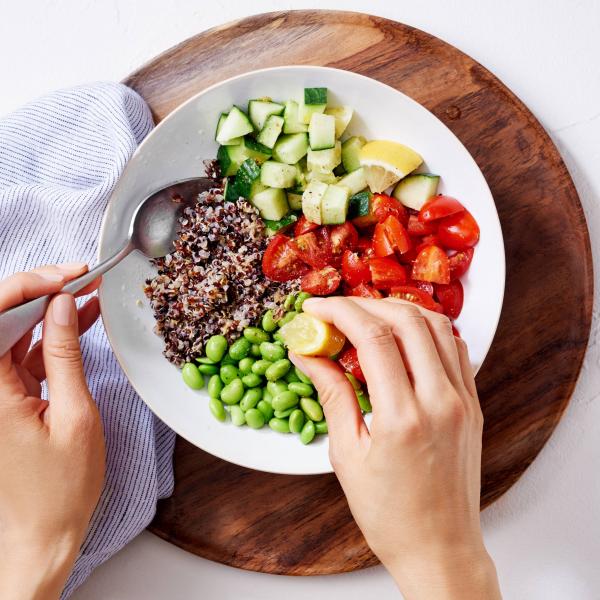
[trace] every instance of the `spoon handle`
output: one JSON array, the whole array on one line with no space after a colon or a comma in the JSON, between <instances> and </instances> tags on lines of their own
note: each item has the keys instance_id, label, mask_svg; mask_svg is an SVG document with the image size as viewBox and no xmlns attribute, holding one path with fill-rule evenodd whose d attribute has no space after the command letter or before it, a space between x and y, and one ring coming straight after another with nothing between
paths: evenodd
<instances>
[{"instance_id":1,"label":"spoon handle","mask_svg":"<svg viewBox=\"0 0 600 600\"><path fill-rule=\"evenodd\" d=\"M52 296L47 295L26 302L0 313L0 356L2 356L12 348L19 340L39 323L44 317ZM89 271L65 284L60 292L74 294L87 286L100 276L115 266L134 249L129 241L121 250Z\"/></svg>"}]
</instances>

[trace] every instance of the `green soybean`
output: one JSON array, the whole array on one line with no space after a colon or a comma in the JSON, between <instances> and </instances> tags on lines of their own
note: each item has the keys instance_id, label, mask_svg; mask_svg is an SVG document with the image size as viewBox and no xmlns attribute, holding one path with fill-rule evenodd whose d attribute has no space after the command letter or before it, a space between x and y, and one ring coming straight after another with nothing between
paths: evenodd
<instances>
[{"instance_id":1,"label":"green soybean","mask_svg":"<svg viewBox=\"0 0 600 600\"><path fill-rule=\"evenodd\" d=\"M260 344L260 352L263 359L273 362L284 358L286 353L284 348L277 344L270 342L264 342Z\"/></svg>"},{"instance_id":2,"label":"green soybean","mask_svg":"<svg viewBox=\"0 0 600 600\"><path fill-rule=\"evenodd\" d=\"M192 363L186 363L182 369L182 377L184 381L191 389L198 390L204 387L204 378L196 365Z\"/></svg>"},{"instance_id":3,"label":"green soybean","mask_svg":"<svg viewBox=\"0 0 600 600\"><path fill-rule=\"evenodd\" d=\"M240 401L240 406L244 412L250 409L255 407L262 398L262 390L259 388L253 388L246 391Z\"/></svg>"},{"instance_id":4,"label":"green soybean","mask_svg":"<svg viewBox=\"0 0 600 600\"><path fill-rule=\"evenodd\" d=\"M283 411L289 408L295 407L298 403L299 397L296 393L289 391L285 391L280 393L273 397L272 404L274 410L279 411Z\"/></svg>"},{"instance_id":5,"label":"green soybean","mask_svg":"<svg viewBox=\"0 0 600 600\"><path fill-rule=\"evenodd\" d=\"M238 405L234 405L230 407L230 414L232 422L236 426L243 426L246 422L244 411Z\"/></svg>"},{"instance_id":6,"label":"green soybean","mask_svg":"<svg viewBox=\"0 0 600 600\"><path fill-rule=\"evenodd\" d=\"M209 398L209 408L211 413L217 420L222 422L226 420L227 414L224 408L223 404L219 399L215 398Z\"/></svg>"},{"instance_id":7,"label":"green soybean","mask_svg":"<svg viewBox=\"0 0 600 600\"><path fill-rule=\"evenodd\" d=\"M258 375L265 375L266 371L273 363L267 360L262 359L255 362L252 366L252 372Z\"/></svg>"},{"instance_id":8,"label":"green soybean","mask_svg":"<svg viewBox=\"0 0 600 600\"><path fill-rule=\"evenodd\" d=\"M221 362L221 366L228 365L237 365L238 361L233 358L227 353L220 362Z\"/></svg>"},{"instance_id":9,"label":"green soybean","mask_svg":"<svg viewBox=\"0 0 600 600\"><path fill-rule=\"evenodd\" d=\"M285 310L287 311L291 310L294 306L297 297L295 293L290 293L286 298L283 305Z\"/></svg>"},{"instance_id":10,"label":"green soybean","mask_svg":"<svg viewBox=\"0 0 600 600\"><path fill-rule=\"evenodd\" d=\"M360 391L362 387L360 383L356 377L350 373L346 372L345 374L352 386L355 391Z\"/></svg>"},{"instance_id":11,"label":"green soybean","mask_svg":"<svg viewBox=\"0 0 600 600\"><path fill-rule=\"evenodd\" d=\"M322 420L324 416L322 408L320 404L316 401L311 398L300 398L300 406L310 420L318 422Z\"/></svg>"},{"instance_id":12,"label":"green soybean","mask_svg":"<svg viewBox=\"0 0 600 600\"><path fill-rule=\"evenodd\" d=\"M316 434L315 424L309 419L304 425L300 433L300 439L303 444L306 445L312 442Z\"/></svg>"},{"instance_id":13,"label":"green soybean","mask_svg":"<svg viewBox=\"0 0 600 600\"><path fill-rule=\"evenodd\" d=\"M274 331L277 327L277 323L275 320L272 310L267 310L263 316L261 324L264 331L266 332L270 332Z\"/></svg>"},{"instance_id":14,"label":"green soybean","mask_svg":"<svg viewBox=\"0 0 600 600\"><path fill-rule=\"evenodd\" d=\"M299 314L295 311L290 311L281 319L278 322L279 327L281 327L293 320L296 315Z\"/></svg>"},{"instance_id":15,"label":"green soybean","mask_svg":"<svg viewBox=\"0 0 600 600\"><path fill-rule=\"evenodd\" d=\"M225 355L229 346L225 337L221 335L213 335L207 342L205 348L205 353L208 358L216 363L221 361Z\"/></svg>"},{"instance_id":16,"label":"green soybean","mask_svg":"<svg viewBox=\"0 0 600 600\"><path fill-rule=\"evenodd\" d=\"M275 418L269 419L269 427L275 431L281 433L289 433L290 431L289 425L287 419Z\"/></svg>"},{"instance_id":17,"label":"green soybean","mask_svg":"<svg viewBox=\"0 0 600 600\"><path fill-rule=\"evenodd\" d=\"M222 390L224 385L219 375L214 375L210 377L208 384L208 393L211 398L218 399Z\"/></svg>"},{"instance_id":18,"label":"green soybean","mask_svg":"<svg viewBox=\"0 0 600 600\"><path fill-rule=\"evenodd\" d=\"M285 376L284 378L287 383L299 382L300 381L296 373L294 368L291 368Z\"/></svg>"},{"instance_id":19,"label":"green soybean","mask_svg":"<svg viewBox=\"0 0 600 600\"><path fill-rule=\"evenodd\" d=\"M296 392L299 396L304 397L309 397L313 395L314 391L313 387L308 384L300 382L292 382L288 384L288 389L291 391Z\"/></svg>"},{"instance_id":20,"label":"green soybean","mask_svg":"<svg viewBox=\"0 0 600 600\"><path fill-rule=\"evenodd\" d=\"M315 423L315 430L317 434L327 434L328 432L328 426L326 421L324 420Z\"/></svg>"},{"instance_id":21,"label":"green soybean","mask_svg":"<svg viewBox=\"0 0 600 600\"><path fill-rule=\"evenodd\" d=\"M248 426L254 429L259 429L263 427L265 423L265 418L262 412L255 408L250 408L245 414L246 422Z\"/></svg>"},{"instance_id":22,"label":"green soybean","mask_svg":"<svg viewBox=\"0 0 600 600\"><path fill-rule=\"evenodd\" d=\"M372 412L372 406L370 402L369 395L364 391L357 391L356 394L359 405L362 411L368 413Z\"/></svg>"},{"instance_id":23,"label":"green soybean","mask_svg":"<svg viewBox=\"0 0 600 600\"><path fill-rule=\"evenodd\" d=\"M219 375L224 384L228 384L232 381L238 377L238 369L234 365L230 364L223 364L220 369Z\"/></svg>"},{"instance_id":24,"label":"green soybean","mask_svg":"<svg viewBox=\"0 0 600 600\"><path fill-rule=\"evenodd\" d=\"M265 376L268 381L276 381L281 378L285 376L290 369L292 365L289 360L284 358L276 361L269 367L265 373Z\"/></svg>"},{"instance_id":25,"label":"green soybean","mask_svg":"<svg viewBox=\"0 0 600 600\"><path fill-rule=\"evenodd\" d=\"M294 307L295 311L300 312L303 310L303 305L304 301L312 296L310 293L306 292L300 292L298 295L294 304Z\"/></svg>"},{"instance_id":26,"label":"green soybean","mask_svg":"<svg viewBox=\"0 0 600 600\"><path fill-rule=\"evenodd\" d=\"M288 391L287 384L284 382L279 380L274 382L270 381L267 384L266 388L270 393L273 398L282 392Z\"/></svg>"},{"instance_id":27,"label":"green soybean","mask_svg":"<svg viewBox=\"0 0 600 600\"><path fill-rule=\"evenodd\" d=\"M268 333L257 327L247 327L243 332L244 337L252 344L259 344L263 342L269 341L270 337Z\"/></svg>"},{"instance_id":28,"label":"green soybean","mask_svg":"<svg viewBox=\"0 0 600 600\"><path fill-rule=\"evenodd\" d=\"M268 402L263 399L259 401L256 407L264 416L266 423L274 416L274 412L272 406Z\"/></svg>"},{"instance_id":29,"label":"green soybean","mask_svg":"<svg viewBox=\"0 0 600 600\"><path fill-rule=\"evenodd\" d=\"M216 365L204 364L199 364L197 368L200 372L200 373L207 375L213 375L218 373L220 368Z\"/></svg>"},{"instance_id":30,"label":"green soybean","mask_svg":"<svg viewBox=\"0 0 600 600\"><path fill-rule=\"evenodd\" d=\"M242 377L242 381L245 386L249 388L254 388L261 385L263 380L260 376L253 373L250 373Z\"/></svg>"},{"instance_id":31,"label":"green soybean","mask_svg":"<svg viewBox=\"0 0 600 600\"><path fill-rule=\"evenodd\" d=\"M220 397L221 401L228 405L238 404L244 395L244 386L241 379L236 378L224 386L221 392Z\"/></svg>"},{"instance_id":32,"label":"green soybean","mask_svg":"<svg viewBox=\"0 0 600 600\"><path fill-rule=\"evenodd\" d=\"M261 356L260 345L258 344L252 344L250 351L251 355L256 358L260 358Z\"/></svg>"},{"instance_id":33,"label":"green soybean","mask_svg":"<svg viewBox=\"0 0 600 600\"><path fill-rule=\"evenodd\" d=\"M270 405L271 405L273 396L271 392L270 392L268 388L263 388L263 394L262 399Z\"/></svg>"},{"instance_id":34,"label":"green soybean","mask_svg":"<svg viewBox=\"0 0 600 600\"><path fill-rule=\"evenodd\" d=\"M243 375L246 375L252 372L252 368L255 362L253 358L247 357L239 361L238 368L239 372Z\"/></svg>"},{"instance_id":35,"label":"green soybean","mask_svg":"<svg viewBox=\"0 0 600 600\"><path fill-rule=\"evenodd\" d=\"M295 409L293 407L285 410L275 410L273 415L277 418L288 418Z\"/></svg>"},{"instance_id":36,"label":"green soybean","mask_svg":"<svg viewBox=\"0 0 600 600\"><path fill-rule=\"evenodd\" d=\"M311 384L312 384L312 380L297 367L294 367L294 370L300 381L304 383Z\"/></svg>"},{"instance_id":37,"label":"green soybean","mask_svg":"<svg viewBox=\"0 0 600 600\"><path fill-rule=\"evenodd\" d=\"M231 346L229 350L229 354L233 359L238 361L246 357L249 353L251 348L251 344L246 338L242 337L235 341Z\"/></svg>"},{"instance_id":38,"label":"green soybean","mask_svg":"<svg viewBox=\"0 0 600 600\"><path fill-rule=\"evenodd\" d=\"M211 359L207 357L201 357L196 359L196 361L200 364L210 365L214 365L217 364L216 362Z\"/></svg>"},{"instance_id":39,"label":"green soybean","mask_svg":"<svg viewBox=\"0 0 600 600\"><path fill-rule=\"evenodd\" d=\"M305 418L303 411L299 409L294 409L289 416L289 428L291 432L299 434L304 426Z\"/></svg>"},{"instance_id":40,"label":"green soybean","mask_svg":"<svg viewBox=\"0 0 600 600\"><path fill-rule=\"evenodd\" d=\"M274 343L280 346L284 346L285 342L284 338L283 337L279 331L278 331L273 334Z\"/></svg>"}]
</instances>

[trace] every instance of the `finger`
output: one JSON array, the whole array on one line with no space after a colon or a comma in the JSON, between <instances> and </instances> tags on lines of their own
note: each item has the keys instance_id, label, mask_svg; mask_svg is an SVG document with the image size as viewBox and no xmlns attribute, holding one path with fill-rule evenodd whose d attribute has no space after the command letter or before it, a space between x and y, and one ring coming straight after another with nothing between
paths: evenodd
<instances>
[{"instance_id":1,"label":"finger","mask_svg":"<svg viewBox=\"0 0 600 600\"><path fill-rule=\"evenodd\" d=\"M19 364L15 364L15 369L23 383L26 390L27 396L36 398L40 398L41 394L41 384L26 368Z\"/></svg>"},{"instance_id":2,"label":"finger","mask_svg":"<svg viewBox=\"0 0 600 600\"><path fill-rule=\"evenodd\" d=\"M477 398L477 391L475 381L474 371L470 361L467 345L461 338L455 337L454 342L458 353L463 383L470 396Z\"/></svg>"},{"instance_id":3,"label":"finger","mask_svg":"<svg viewBox=\"0 0 600 600\"><path fill-rule=\"evenodd\" d=\"M402 414L403 404L407 402L414 402L413 390L390 324L377 317L349 299L340 297L308 299L303 306L303 310L327 322L332 323L344 333L357 350L359 361L368 384L373 406L374 418L394 418Z\"/></svg>"},{"instance_id":4,"label":"finger","mask_svg":"<svg viewBox=\"0 0 600 600\"><path fill-rule=\"evenodd\" d=\"M33 377L39 382L43 381L46 377L43 356L43 344L41 339L33 347L22 362L22 364ZM78 310L78 327L80 336L88 330L96 321L99 315L99 300L95 295Z\"/></svg>"},{"instance_id":5,"label":"finger","mask_svg":"<svg viewBox=\"0 0 600 600\"><path fill-rule=\"evenodd\" d=\"M368 440L369 434L356 398L355 392L347 378L339 367L331 360L324 358L312 358L296 355L291 352L290 359L294 364L311 378L319 394L319 398L326 417L330 439L330 455L334 469L344 455L350 455L362 446L364 442Z\"/></svg>"},{"instance_id":6,"label":"finger","mask_svg":"<svg viewBox=\"0 0 600 600\"><path fill-rule=\"evenodd\" d=\"M38 272L17 273L7 278L0 282L0 312L21 304L26 301L34 299L41 296L58 292L64 284L65 278L64 274L48 271L42 271Z\"/></svg>"}]
</instances>

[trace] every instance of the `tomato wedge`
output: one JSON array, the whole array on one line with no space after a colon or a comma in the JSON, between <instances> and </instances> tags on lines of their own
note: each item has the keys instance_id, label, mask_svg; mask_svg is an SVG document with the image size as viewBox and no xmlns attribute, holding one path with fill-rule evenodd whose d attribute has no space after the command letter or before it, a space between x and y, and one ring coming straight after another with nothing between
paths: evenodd
<instances>
[{"instance_id":1,"label":"tomato wedge","mask_svg":"<svg viewBox=\"0 0 600 600\"><path fill-rule=\"evenodd\" d=\"M383 297L381 293L368 284L361 283L357 286L352 288L352 287L344 291L344 295L349 296L361 297L370 298L374 298L379 299Z\"/></svg>"},{"instance_id":2,"label":"tomato wedge","mask_svg":"<svg viewBox=\"0 0 600 600\"><path fill-rule=\"evenodd\" d=\"M351 374L357 379L363 383L367 383L359 363L358 358L357 351L353 346L343 351L338 360L338 362L345 371Z\"/></svg>"},{"instance_id":3,"label":"tomato wedge","mask_svg":"<svg viewBox=\"0 0 600 600\"><path fill-rule=\"evenodd\" d=\"M294 231L294 236L298 237L305 233L318 229L319 225L307 220L303 213L298 220L295 226Z\"/></svg>"},{"instance_id":4,"label":"tomato wedge","mask_svg":"<svg viewBox=\"0 0 600 600\"><path fill-rule=\"evenodd\" d=\"M438 234L440 240L443 246L449 249L460 250L465 250L477 244L479 240L480 234L479 226L471 214L466 209L463 213L459 213L446 218L439 221Z\"/></svg>"},{"instance_id":5,"label":"tomato wedge","mask_svg":"<svg viewBox=\"0 0 600 600\"><path fill-rule=\"evenodd\" d=\"M378 223L375 227L373 238L373 249L376 257L386 257L394 254L394 248L386 233L386 229L384 223Z\"/></svg>"},{"instance_id":6,"label":"tomato wedge","mask_svg":"<svg viewBox=\"0 0 600 600\"><path fill-rule=\"evenodd\" d=\"M435 294L442 307L445 314L452 319L456 319L460 314L463 306L464 294L463 286L459 280L455 280L448 284L436 284L435 289Z\"/></svg>"},{"instance_id":7,"label":"tomato wedge","mask_svg":"<svg viewBox=\"0 0 600 600\"><path fill-rule=\"evenodd\" d=\"M407 252L412 246L411 241L405 228L397 217L393 215L389 215L383 223L386 235L394 250L402 254Z\"/></svg>"},{"instance_id":8,"label":"tomato wedge","mask_svg":"<svg viewBox=\"0 0 600 600\"><path fill-rule=\"evenodd\" d=\"M428 293L413 286L407 286L401 286L393 287L390 291L390 297L396 298L417 304L427 309L439 312L441 310L439 306Z\"/></svg>"},{"instance_id":9,"label":"tomato wedge","mask_svg":"<svg viewBox=\"0 0 600 600\"><path fill-rule=\"evenodd\" d=\"M328 249L317 236L317 233L310 231L299 236L290 241L289 244L293 251L296 253L297 257L315 269L320 269L329 265L330 259Z\"/></svg>"},{"instance_id":10,"label":"tomato wedge","mask_svg":"<svg viewBox=\"0 0 600 600\"><path fill-rule=\"evenodd\" d=\"M371 279L371 273L367 259L362 258L356 253L349 250L346 250L343 255L342 260L342 277L351 287L355 287L362 283L368 283Z\"/></svg>"},{"instance_id":11,"label":"tomato wedge","mask_svg":"<svg viewBox=\"0 0 600 600\"><path fill-rule=\"evenodd\" d=\"M404 284L407 278L406 269L393 258L389 257L376 257L369 260L369 264L373 286L378 289L387 289Z\"/></svg>"},{"instance_id":12,"label":"tomato wedge","mask_svg":"<svg viewBox=\"0 0 600 600\"><path fill-rule=\"evenodd\" d=\"M427 223L421 222L416 214L410 214L408 221L407 228L409 235L414 236L422 236L431 234L435 232L436 228L434 223Z\"/></svg>"},{"instance_id":13,"label":"tomato wedge","mask_svg":"<svg viewBox=\"0 0 600 600\"><path fill-rule=\"evenodd\" d=\"M341 282L342 278L339 272L334 267L326 267L319 270L313 270L304 275L301 281L301 290L310 293L314 295L323 296L329 295L336 291Z\"/></svg>"},{"instance_id":14,"label":"tomato wedge","mask_svg":"<svg viewBox=\"0 0 600 600\"><path fill-rule=\"evenodd\" d=\"M424 204L419 213L419 221L426 223L447 217L451 215L464 212L465 210L464 206L457 200L449 196L437 195L430 199Z\"/></svg>"},{"instance_id":15,"label":"tomato wedge","mask_svg":"<svg viewBox=\"0 0 600 600\"><path fill-rule=\"evenodd\" d=\"M356 247L358 252L364 257L369 258L374 255L373 245L371 240L365 237L360 237L357 243Z\"/></svg>"},{"instance_id":16,"label":"tomato wedge","mask_svg":"<svg viewBox=\"0 0 600 600\"><path fill-rule=\"evenodd\" d=\"M345 250L353 250L356 248L359 238L356 228L349 222L346 222L340 225L333 226L329 232L331 248L331 252L334 257L341 257Z\"/></svg>"},{"instance_id":17,"label":"tomato wedge","mask_svg":"<svg viewBox=\"0 0 600 600\"><path fill-rule=\"evenodd\" d=\"M391 215L395 216L400 222L406 225L408 221L408 214L406 208L396 199L384 194L376 194L371 198L370 211L378 222L383 222Z\"/></svg>"},{"instance_id":18,"label":"tomato wedge","mask_svg":"<svg viewBox=\"0 0 600 600\"><path fill-rule=\"evenodd\" d=\"M405 285L415 287L433 297L434 293L434 286L431 282L414 280L412 279L408 279Z\"/></svg>"},{"instance_id":19,"label":"tomato wedge","mask_svg":"<svg viewBox=\"0 0 600 600\"><path fill-rule=\"evenodd\" d=\"M435 283L448 284L450 281L450 274L449 261L445 252L437 246L427 246L420 251L414 263L412 273L412 278L416 280L427 281Z\"/></svg>"},{"instance_id":20,"label":"tomato wedge","mask_svg":"<svg viewBox=\"0 0 600 600\"><path fill-rule=\"evenodd\" d=\"M450 277L452 280L457 279L463 276L469 268L474 254L474 248L469 248L467 249L456 253L449 257L450 273Z\"/></svg>"},{"instance_id":21,"label":"tomato wedge","mask_svg":"<svg viewBox=\"0 0 600 600\"><path fill-rule=\"evenodd\" d=\"M299 258L296 252L292 249L289 238L282 234L277 234L271 240L265 251L262 261L262 269L266 277L274 281L283 282L291 280L300 277L306 273L309 268Z\"/></svg>"}]
</instances>

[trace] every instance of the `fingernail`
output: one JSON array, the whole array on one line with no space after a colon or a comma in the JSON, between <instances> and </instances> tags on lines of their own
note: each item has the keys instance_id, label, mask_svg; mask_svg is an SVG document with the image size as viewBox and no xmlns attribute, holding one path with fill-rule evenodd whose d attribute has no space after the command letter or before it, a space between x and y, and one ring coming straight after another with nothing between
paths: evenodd
<instances>
[{"instance_id":1,"label":"fingernail","mask_svg":"<svg viewBox=\"0 0 600 600\"><path fill-rule=\"evenodd\" d=\"M72 296L68 294L61 294L55 298L52 303L52 316L55 323L60 326L70 326L74 324L76 316L76 312L74 300Z\"/></svg>"},{"instance_id":2,"label":"fingernail","mask_svg":"<svg viewBox=\"0 0 600 600\"><path fill-rule=\"evenodd\" d=\"M43 279L47 281L55 282L59 282L64 281L64 277L63 275L58 273L44 272L38 272L37 275Z\"/></svg>"},{"instance_id":3,"label":"fingernail","mask_svg":"<svg viewBox=\"0 0 600 600\"><path fill-rule=\"evenodd\" d=\"M57 264L56 267L62 270L70 273L76 271L80 271L87 268L87 263L83 262L73 262L71 263L67 263Z\"/></svg>"}]
</instances>

